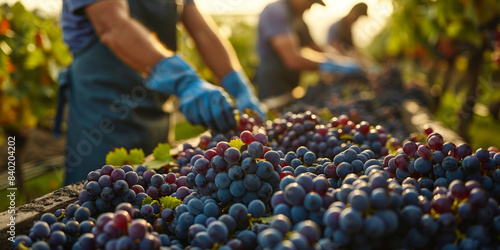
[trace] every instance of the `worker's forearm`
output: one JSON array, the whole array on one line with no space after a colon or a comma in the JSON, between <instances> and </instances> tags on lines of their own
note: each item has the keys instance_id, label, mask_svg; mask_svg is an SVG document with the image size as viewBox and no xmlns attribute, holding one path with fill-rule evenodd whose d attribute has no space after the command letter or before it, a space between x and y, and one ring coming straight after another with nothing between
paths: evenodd
<instances>
[{"instance_id":1,"label":"worker's forearm","mask_svg":"<svg viewBox=\"0 0 500 250\"><path fill-rule=\"evenodd\" d=\"M182 21L186 29L195 42L198 51L200 55L205 63L220 81L228 72L234 69L238 69L241 67L235 52L228 40L217 35L217 27L214 21L208 16L203 16L194 4L185 5Z\"/></svg>"},{"instance_id":2,"label":"worker's forearm","mask_svg":"<svg viewBox=\"0 0 500 250\"><path fill-rule=\"evenodd\" d=\"M323 54L318 52L311 49L307 50L302 49L299 44L299 39L296 35L292 34L282 34L274 36L270 39L271 45L280 57L283 62L288 69L299 71L304 70L315 70L319 69L319 64L327 60Z\"/></svg>"},{"instance_id":3,"label":"worker's forearm","mask_svg":"<svg viewBox=\"0 0 500 250\"><path fill-rule=\"evenodd\" d=\"M307 46L311 49L318 52L324 52L324 49L322 48L317 44L314 41L312 42Z\"/></svg>"},{"instance_id":4,"label":"worker's forearm","mask_svg":"<svg viewBox=\"0 0 500 250\"><path fill-rule=\"evenodd\" d=\"M315 58L309 58L305 56L301 55L293 57L286 59L285 64L286 67L292 70L298 70L296 71L307 70L318 70L319 66L319 65L322 61L319 60Z\"/></svg>"},{"instance_id":5,"label":"worker's forearm","mask_svg":"<svg viewBox=\"0 0 500 250\"><path fill-rule=\"evenodd\" d=\"M303 48L298 51L289 53L287 54L285 63L287 67L293 70L318 70L321 63L322 63L328 60L323 53L314 50L309 48Z\"/></svg>"},{"instance_id":6,"label":"worker's forearm","mask_svg":"<svg viewBox=\"0 0 500 250\"><path fill-rule=\"evenodd\" d=\"M168 56L172 56L173 52L169 51L164 47L160 43L144 26L129 16L128 11L128 6L126 1L101 1L86 8L86 13L92 21L102 43L108 46L119 59L142 75L147 75L153 66L162 58Z\"/></svg>"},{"instance_id":7,"label":"worker's forearm","mask_svg":"<svg viewBox=\"0 0 500 250\"><path fill-rule=\"evenodd\" d=\"M211 31L206 33L202 39L196 39L195 43L198 49L200 55L205 63L220 81L227 73L236 68L240 67L235 53L232 47L227 40L220 39L214 32Z\"/></svg>"},{"instance_id":8,"label":"worker's forearm","mask_svg":"<svg viewBox=\"0 0 500 250\"><path fill-rule=\"evenodd\" d=\"M103 34L101 37L102 42L108 46L119 58L132 68L141 74L148 74L151 69L161 58L174 55L173 53L168 51L149 33L138 23L134 19L120 27L115 28L110 32Z\"/></svg>"}]
</instances>

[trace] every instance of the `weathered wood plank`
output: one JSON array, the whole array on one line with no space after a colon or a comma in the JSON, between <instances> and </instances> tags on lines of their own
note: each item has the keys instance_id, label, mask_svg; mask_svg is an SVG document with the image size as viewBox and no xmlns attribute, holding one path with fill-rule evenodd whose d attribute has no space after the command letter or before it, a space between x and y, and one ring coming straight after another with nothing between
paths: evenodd
<instances>
[{"instance_id":1,"label":"weathered wood plank","mask_svg":"<svg viewBox=\"0 0 500 250\"><path fill-rule=\"evenodd\" d=\"M61 208L65 208L70 204L78 200L78 195L83 186L83 182L75 184L69 185L55 191L33 200L29 201L22 205L16 208L15 230L16 235L27 234L35 221L39 220L44 213L52 213ZM9 226L11 214L7 211L0 213L0 231L2 232L0 242L0 246L5 246L5 249L9 249L11 243L7 238L11 236L8 233L10 226ZM4 199L8 199L5 196Z\"/></svg>"},{"instance_id":2,"label":"weathered wood plank","mask_svg":"<svg viewBox=\"0 0 500 250\"><path fill-rule=\"evenodd\" d=\"M412 100L408 100L403 103L402 112L402 116L403 122L408 131L413 132L418 132L423 133L427 126L433 129L434 132L440 133L443 137L445 142L451 142L457 145L466 142L456 132L446 127L440 122L435 120L433 116L430 111L426 108L421 106L418 102Z\"/></svg>"}]
</instances>

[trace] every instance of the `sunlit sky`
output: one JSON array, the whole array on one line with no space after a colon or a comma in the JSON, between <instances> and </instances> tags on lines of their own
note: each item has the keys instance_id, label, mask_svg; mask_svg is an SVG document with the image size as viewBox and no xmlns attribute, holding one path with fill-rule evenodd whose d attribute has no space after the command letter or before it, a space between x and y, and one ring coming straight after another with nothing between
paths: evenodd
<instances>
[{"instance_id":1,"label":"sunlit sky","mask_svg":"<svg viewBox=\"0 0 500 250\"><path fill-rule=\"evenodd\" d=\"M326 7L314 4L309 11L305 13L304 18L309 27L313 37L317 43L321 45L325 43L328 27L333 23L348 13L352 6L361 1L357 0L324 0ZM364 2L368 4L368 17L363 17L355 23L353 34L355 42L360 46L366 45L380 29L384 26L385 22L392 11L392 6L389 0L365 0ZM224 15L222 14L241 14L250 16L257 20L257 16L266 5L275 0L195 0L198 7L203 13ZM28 9L37 8L49 15L59 15L62 4L62 0L20 0ZM17 0L0 0L0 2L5 2L12 3Z\"/></svg>"}]
</instances>

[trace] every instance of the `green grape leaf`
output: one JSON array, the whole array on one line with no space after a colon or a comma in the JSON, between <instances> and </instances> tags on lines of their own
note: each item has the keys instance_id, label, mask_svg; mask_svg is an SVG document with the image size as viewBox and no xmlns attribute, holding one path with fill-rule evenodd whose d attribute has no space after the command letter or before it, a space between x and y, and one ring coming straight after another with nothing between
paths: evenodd
<instances>
[{"instance_id":1,"label":"green grape leaf","mask_svg":"<svg viewBox=\"0 0 500 250\"><path fill-rule=\"evenodd\" d=\"M258 218L260 219L262 223L269 224L270 224L271 220L272 220L272 216L268 216L266 217L262 217Z\"/></svg>"},{"instance_id":2,"label":"green grape leaf","mask_svg":"<svg viewBox=\"0 0 500 250\"><path fill-rule=\"evenodd\" d=\"M153 197L147 196L148 197L144 198L142 202L142 206L146 205L150 205L155 201L151 198Z\"/></svg>"},{"instance_id":3,"label":"green grape leaf","mask_svg":"<svg viewBox=\"0 0 500 250\"><path fill-rule=\"evenodd\" d=\"M353 136L346 134L340 136L340 140L344 141L351 140L351 141L353 140Z\"/></svg>"},{"instance_id":4,"label":"green grape leaf","mask_svg":"<svg viewBox=\"0 0 500 250\"><path fill-rule=\"evenodd\" d=\"M175 197L169 196L165 196L159 199L162 209L164 209L168 208L173 210L176 207L182 203L183 202L179 199Z\"/></svg>"},{"instance_id":5,"label":"green grape leaf","mask_svg":"<svg viewBox=\"0 0 500 250\"><path fill-rule=\"evenodd\" d=\"M132 164L141 164L144 162L145 154L143 150L141 149L131 149L129 153L129 163Z\"/></svg>"},{"instance_id":6,"label":"green grape leaf","mask_svg":"<svg viewBox=\"0 0 500 250\"><path fill-rule=\"evenodd\" d=\"M106 164L116 166L120 166L128 162L129 158L129 156L126 149L122 147L120 148L116 148L112 151L109 152L106 156Z\"/></svg>"},{"instance_id":7,"label":"green grape leaf","mask_svg":"<svg viewBox=\"0 0 500 250\"><path fill-rule=\"evenodd\" d=\"M245 145L241 139L234 139L229 142L229 146L232 147L237 148L239 151L243 145Z\"/></svg>"},{"instance_id":8,"label":"green grape leaf","mask_svg":"<svg viewBox=\"0 0 500 250\"><path fill-rule=\"evenodd\" d=\"M151 160L144 163L144 164L147 168L148 169L159 169L168 165L168 162L164 161L155 160Z\"/></svg>"},{"instance_id":9,"label":"green grape leaf","mask_svg":"<svg viewBox=\"0 0 500 250\"><path fill-rule=\"evenodd\" d=\"M167 143L159 143L153 152L153 155L156 160L163 161L172 161L173 159L173 158L170 153L171 145Z\"/></svg>"}]
</instances>

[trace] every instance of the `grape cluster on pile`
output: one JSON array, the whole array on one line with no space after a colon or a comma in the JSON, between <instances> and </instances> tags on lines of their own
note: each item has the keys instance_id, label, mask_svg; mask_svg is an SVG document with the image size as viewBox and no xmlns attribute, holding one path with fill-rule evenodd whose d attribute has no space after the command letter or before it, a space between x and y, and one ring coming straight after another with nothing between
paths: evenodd
<instances>
[{"instance_id":1,"label":"grape cluster on pile","mask_svg":"<svg viewBox=\"0 0 500 250\"><path fill-rule=\"evenodd\" d=\"M311 112L296 114L288 114L261 127L251 121L244 127L251 129L237 133L202 137L199 145L184 145L184 150L177 155L175 164L169 164L169 169L148 169L142 165L135 167L124 165L118 168L107 165L89 173L78 201L54 212L45 214L35 222L27 235L17 235L11 249L138 249L280 249L498 249L500 245L500 155L495 148L474 150L467 144L456 145L444 141L439 133L430 133L422 143L414 137L402 143L390 137L382 126L372 126L367 122L355 123L345 116L333 118L324 124Z\"/></svg>"},{"instance_id":2,"label":"grape cluster on pile","mask_svg":"<svg viewBox=\"0 0 500 250\"><path fill-rule=\"evenodd\" d=\"M357 77L346 77L337 79L333 82L325 81L321 81L314 85L308 87L305 96L286 105L283 109L295 113L305 112L307 110L312 110L318 113L322 110L328 110L328 112L338 116L342 114L348 115L353 121L357 123L363 120L375 124L381 124L389 134L396 138L403 140L409 133L402 122L402 104L404 100L411 99L419 101L423 106L427 106L427 102L425 96L422 92L416 89L404 90L402 78L399 69L388 67L381 70L375 79L371 80Z\"/></svg>"},{"instance_id":3,"label":"grape cluster on pile","mask_svg":"<svg viewBox=\"0 0 500 250\"><path fill-rule=\"evenodd\" d=\"M388 154L389 150L387 146L388 141L390 147L397 147L401 144L399 140L390 136L383 127L378 125L373 128L368 121L362 121L357 124L346 115L331 118L328 122L322 122L318 116L310 111L305 111L307 112L296 114L289 112L285 113L283 117L266 123L265 130L269 138L271 147L285 152L296 151L300 146L305 146L319 157L333 158L342 151L348 148L350 144L357 144L361 150L369 149L374 153L377 158Z\"/></svg>"}]
</instances>

